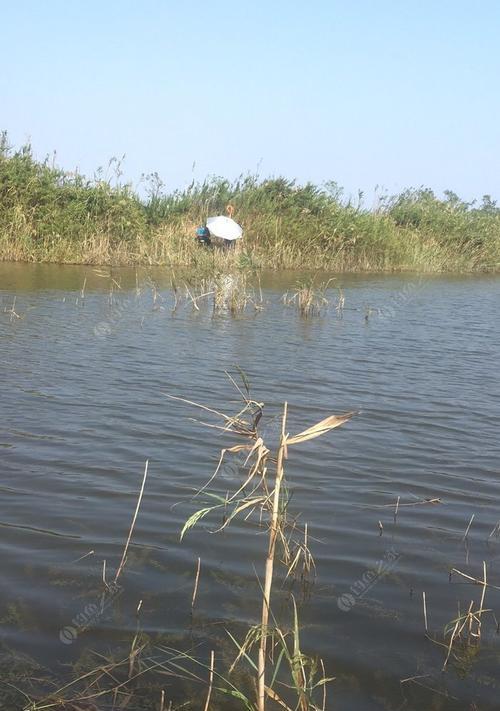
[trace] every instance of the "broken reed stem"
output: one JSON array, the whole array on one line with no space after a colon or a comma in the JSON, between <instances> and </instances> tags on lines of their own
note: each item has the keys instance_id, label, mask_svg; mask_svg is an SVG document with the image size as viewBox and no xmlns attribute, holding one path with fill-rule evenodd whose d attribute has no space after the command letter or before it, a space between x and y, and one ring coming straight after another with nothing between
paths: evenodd
<instances>
[{"instance_id":1,"label":"broken reed stem","mask_svg":"<svg viewBox=\"0 0 500 711\"><path fill-rule=\"evenodd\" d=\"M327 690L327 686L325 682L322 686L323 686L322 693L323 698L322 701L322 711L326 711ZM326 679L326 675L325 668L323 661L323 659L320 659L320 664L322 669L322 673L323 679Z\"/></svg>"},{"instance_id":2,"label":"broken reed stem","mask_svg":"<svg viewBox=\"0 0 500 711\"><path fill-rule=\"evenodd\" d=\"M125 565L128 549L134 528L136 520L142 499L143 494L148 471L149 460L146 460L144 474L141 488L132 522L130 528L128 536L123 553L121 561L114 579L114 583L116 584Z\"/></svg>"},{"instance_id":3,"label":"broken reed stem","mask_svg":"<svg viewBox=\"0 0 500 711\"><path fill-rule=\"evenodd\" d=\"M265 711L265 670L268 626L270 606L270 600L272 584L276 543L279 527L279 512L281 487L284 474L284 459L286 455L286 434L287 402L285 401L283 413L281 435L277 458L275 483L273 495L272 515L269 536L268 554L266 561L262 606L261 631L258 659L258 677L257 700L258 711Z\"/></svg>"},{"instance_id":4,"label":"broken reed stem","mask_svg":"<svg viewBox=\"0 0 500 711\"><path fill-rule=\"evenodd\" d=\"M459 624L459 620L457 620L451 636L446 658L442 668L442 672L443 671L445 670L450 656L453 643L457 629Z\"/></svg>"},{"instance_id":5,"label":"broken reed stem","mask_svg":"<svg viewBox=\"0 0 500 711\"><path fill-rule=\"evenodd\" d=\"M483 587L481 596L479 612L478 613L477 632L478 638L480 638L481 632L481 622L482 618L481 617L483 610L485 596L487 584L487 578L486 563L487 562L483 561L483 584L482 582Z\"/></svg>"},{"instance_id":6,"label":"broken reed stem","mask_svg":"<svg viewBox=\"0 0 500 711\"><path fill-rule=\"evenodd\" d=\"M484 581L464 573L456 568L452 568L449 574L456 573L461 576L471 581L476 584L481 585L485 585L485 586L496 590L500 590L500 587L484 582Z\"/></svg>"},{"instance_id":7,"label":"broken reed stem","mask_svg":"<svg viewBox=\"0 0 500 711\"><path fill-rule=\"evenodd\" d=\"M398 514L400 500L400 496L398 496L395 509L394 517L394 521L396 522Z\"/></svg>"},{"instance_id":8,"label":"broken reed stem","mask_svg":"<svg viewBox=\"0 0 500 711\"><path fill-rule=\"evenodd\" d=\"M427 616L426 597L426 593L424 592L422 593L423 603L424 623L426 635L428 632L428 623Z\"/></svg>"},{"instance_id":9,"label":"broken reed stem","mask_svg":"<svg viewBox=\"0 0 500 711\"><path fill-rule=\"evenodd\" d=\"M476 514L472 514L469 523L467 527L464 535L462 541L464 541L466 540L475 515Z\"/></svg>"},{"instance_id":10,"label":"broken reed stem","mask_svg":"<svg viewBox=\"0 0 500 711\"><path fill-rule=\"evenodd\" d=\"M500 533L500 521L498 521L495 525L488 538L490 538L494 535L496 534L498 538L498 534Z\"/></svg>"},{"instance_id":11,"label":"broken reed stem","mask_svg":"<svg viewBox=\"0 0 500 711\"><path fill-rule=\"evenodd\" d=\"M201 563L201 559L202 558L198 557L197 568L195 579L195 582L193 592L191 606L192 611L194 608L195 603L197 594L199 579Z\"/></svg>"},{"instance_id":12,"label":"broken reed stem","mask_svg":"<svg viewBox=\"0 0 500 711\"><path fill-rule=\"evenodd\" d=\"M131 646L129 657L129 669L128 676L129 680L131 679L134 671L135 660L139 650L136 650L136 645L139 635L139 631L140 625L139 616L142 605L142 598L137 605L136 612L136 629L134 637Z\"/></svg>"},{"instance_id":13,"label":"broken reed stem","mask_svg":"<svg viewBox=\"0 0 500 711\"><path fill-rule=\"evenodd\" d=\"M211 651L210 668L209 685L204 711L208 711L213 686L214 668L214 650Z\"/></svg>"}]
</instances>

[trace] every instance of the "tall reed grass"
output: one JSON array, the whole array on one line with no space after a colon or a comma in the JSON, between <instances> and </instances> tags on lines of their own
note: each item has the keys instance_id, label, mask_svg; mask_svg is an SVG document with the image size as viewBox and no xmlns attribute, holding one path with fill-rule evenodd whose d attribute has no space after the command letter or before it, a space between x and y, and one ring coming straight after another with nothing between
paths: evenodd
<instances>
[{"instance_id":1,"label":"tall reed grass","mask_svg":"<svg viewBox=\"0 0 500 711\"><path fill-rule=\"evenodd\" d=\"M448 190L441 199L428 189L407 190L398 195L381 199L375 208L367 209L360 200L347 199L333 181L320 187L280 178L262 180L251 174L232 182L221 178L211 178L180 191L166 192L157 174L144 177L143 197L122 181L120 162L114 159L90 179L77 172L68 172L56 166L54 159L37 160L29 144L13 150L5 133L0 134L0 260L101 264L190 265L216 269L232 267L332 269L338 271L373 271L406 269L424 271L498 271L500 264L500 209L488 195L479 203L467 203ZM193 230L211 214L223 212L229 201L235 208L235 217L244 227L244 240L236 250L202 249L195 242Z\"/></svg>"}]
</instances>

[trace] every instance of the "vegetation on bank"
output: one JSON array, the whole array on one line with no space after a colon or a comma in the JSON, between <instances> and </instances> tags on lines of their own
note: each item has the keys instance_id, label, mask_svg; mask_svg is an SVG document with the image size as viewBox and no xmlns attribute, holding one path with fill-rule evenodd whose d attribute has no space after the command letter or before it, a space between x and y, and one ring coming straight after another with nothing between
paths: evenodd
<instances>
[{"instance_id":1,"label":"vegetation on bank","mask_svg":"<svg viewBox=\"0 0 500 711\"><path fill-rule=\"evenodd\" d=\"M248 266L277 269L284 268L332 269L338 271L370 271L406 269L426 271L498 271L500 266L500 208L486 195L480 203L467 203L448 190L442 200L429 189L412 189L395 196L384 196L372 210L363 206L361 194L357 202L345 199L337 183L299 185L285 178L261 179L250 174L233 182L214 177L180 191L166 193L157 174L144 176L146 198L141 198L130 185L121 183L120 163L113 158L108 165L108 174L100 168L93 178L60 169L52 159L36 160L29 143L16 150L9 146L7 133L0 134L0 260L128 265ZM235 218L243 225L245 237L236 250L205 249L196 244L193 230L210 215L223 212L229 202L235 207Z\"/></svg>"}]
</instances>

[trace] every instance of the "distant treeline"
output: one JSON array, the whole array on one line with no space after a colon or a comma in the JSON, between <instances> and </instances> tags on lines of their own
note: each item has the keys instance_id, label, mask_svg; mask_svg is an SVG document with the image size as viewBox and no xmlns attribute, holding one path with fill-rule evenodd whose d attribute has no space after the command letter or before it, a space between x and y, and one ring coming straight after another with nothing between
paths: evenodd
<instances>
[{"instance_id":1,"label":"distant treeline","mask_svg":"<svg viewBox=\"0 0 500 711\"><path fill-rule=\"evenodd\" d=\"M223 256L226 262L265 268L301 268L343 270L386 270L409 269L428 271L500 270L500 209L487 194L480 202L466 203L449 190L440 198L427 188L409 189L398 195L380 198L376 207L367 209L361 201L346 200L341 189L334 181L319 187L309 183L302 185L284 178L263 179L250 175L232 182L221 178L210 178L201 183L194 182L185 190L166 193L158 176L154 174L144 177L144 199L128 185L120 182L120 163L114 159L109 162L107 173L100 168L91 180L79 173L62 170L49 159L38 161L29 144L16 149L9 146L7 133L0 134L0 259L101 264L152 264L189 265L203 262L208 265L222 258L218 250L206 250L195 243L194 228L212 214L223 213L228 203L235 207L235 219L244 226L244 239L238 249Z\"/></svg>"}]
</instances>

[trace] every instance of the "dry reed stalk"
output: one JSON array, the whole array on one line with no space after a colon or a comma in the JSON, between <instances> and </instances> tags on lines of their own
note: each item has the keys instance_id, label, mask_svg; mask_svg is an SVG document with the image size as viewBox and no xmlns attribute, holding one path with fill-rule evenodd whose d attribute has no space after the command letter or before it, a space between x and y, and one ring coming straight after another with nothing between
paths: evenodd
<instances>
[{"instance_id":1,"label":"dry reed stalk","mask_svg":"<svg viewBox=\"0 0 500 711\"><path fill-rule=\"evenodd\" d=\"M327 690L327 686L326 683L321 684L323 688L322 690L323 694L322 705L322 711L326 711ZM320 658L320 663L322 670L323 679L326 679L326 673L324 663L322 658Z\"/></svg>"},{"instance_id":2,"label":"dry reed stalk","mask_svg":"<svg viewBox=\"0 0 500 711\"><path fill-rule=\"evenodd\" d=\"M90 550L90 551L73 561L71 562L73 563L77 563L91 555L92 555L96 552L94 550Z\"/></svg>"},{"instance_id":3,"label":"dry reed stalk","mask_svg":"<svg viewBox=\"0 0 500 711\"><path fill-rule=\"evenodd\" d=\"M103 563L102 577L103 583L106 589L109 589L109 584L107 583L106 576L106 561L104 558Z\"/></svg>"},{"instance_id":4,"label":"dry reed stalk","mask_svg":"<svg viewBox=\"0 0 500 711\"><path fill-rule=\"evenodd\" d=\"M475 516L475 514L472 514L472 515L469 522L463 537L461 541L465 541L466 540L473 521Z\"/></svg>"},{"instance_id":5,"label":"dry reed stalk","mask_svg":"<svg viewBox=\"0 0 500 711\"><path fill-rule=\"evenodd\" d=\"M146 460L144 474L142 483L135 511L129 531L128 537L125 546L120 564L117 571L114 579L114 583L116 584L125 565L128 549L141 503L143 495L146 480L148 472L148 468L149 460Z\"/></svg>"},{"instance_id":6,"label":"dry reed stalk","mask_svg":"<svg viewBox=\"0 0 500 711\"><path fill-rule=\"evenodd\" d=\"M467 579L476 584L481 585L485 585L491 589L500 590L500 587L487 583L485 584L483 580L474 577L464 573L455 568L451 568L450 574L455 573Z\"/></svg>"},{"instance_id":7,"label":"dry reed stalk","mask_svg":"<svg viewBox=\"0 0 500 711\"><path fill-rule=\"evenodd\" d=\"M486 563L487 562L483 561L483 584L482 582L483 587L480 602L479 613L478 611L477 634L480 639L481 633L481 616L483 612L484 602L486 592L487 582L487 574Z\"/></svg>"},{"instance_id":8,"label":"dry reed stalk","mask_svg":"<svg viewBox=\"0 0 500 711\"><path fill-rule=\"evenodd\" d=\"M397 519L399 507L400 501L400 496L398 496L395 509L394 518L394 519L395 524Z\"/></svg>"},{"instance_id":9,"label":"dry reed stalk","mask_svg":"<svg viewBox=\"0 0 500 711\"><path fill-rule=\"evenodd\" d=\"M300 711L306 711L309 696L314 688L306 680L306 665L314 666L301 652L297 659L300 669L298 674L293 655L288 651L285 637L277 627L270 628L271 600L277 545L282 543L285 563L290 573L296 567L301 556L304 560L303 566L306 573L315 565L308 548L309 531L305 529L303 542L292 542L297 546L293 555L285 531L290 527L283 501L285 474L284 464L289 446L302 443L318 437L347 422L354 413L328 417L292 437L286 431L288 404L284 404L279 442L274 457L265 445L258 429L264 406L250 398L248 385L244 373L240 373L246 394L238 386L237 389L244 401L244 406L236 416L230 417L212 408L178 397L170 397L193 405L222 419L224 426L202 423L211 427L246 438L247 442L222 449L215 471L198 493L204 492L220 470L226 454L245 454L245 461L241 464L247 471L244 483L233 493L228 492L226 497L217 496L217 503L203 508L192 514L186 522L181 532L181 538L206 515L216 510L224 514L222 525L216 530L223 530L239 514L245 512L243 518L247 518L250 511L258 511L267 513L269 528L263 585L260 623L250 629L244 642L240 644L229 634L240 651L231 667L230 672L241 658L249 659L248 652L254 645L258 646L257 665L251 662L257 673L256 683L257 711L264 711L267 697L276 700L280 699L279 695L266 684L266 673L268 637L272 636L271 657L276 636L280 637L282 652L280 659L286 654L294 682L293 688L297 691ZM298 623L295 606L295 628L294 637L298 646ZM274 478L270 473L271 462Z\"/></svg>"},{"instance_id":10,"label":"dry reed stalk","mask_svg":"<svg viewBox=\"0 0 500 711\"><path fill-rule=\"evenodd\" d=\"M424 625L426 634L428 633L428 626L427 613L426 598L426 594L424 590L422 594L423 602L423 603Z\"/></svg>"},{"instance_id":11,"label":"dry reed stalk","mask_svg":"<svg viewBox=\"0 0 500 711\"><path fill-rule=\"evenodd\" d=\"M459 619L458 619L455 624L450 640L447 651L447 655L445 661L443 665L442 670L443 671L445 670L450 656L453 643L457 630L459 623Z\"/></svg>"},{"instance_id":12,"label":"dry reed stalk","mask_svg":"<svg viewBox=\"0 0 500 711\"><path fill-rule=\"evenodd\" d=\"M431 504L441 504L441 498L431 498L429 499L424 499L416 502L400 503L398 507L407 507L420 505ZM391 508L395 505L392 503L382 505L377 505L363 506L360 508Z\"/></svg>"},{"instance_id":13,"label":"dry reed stalk","mask_svg":"<svg viewBox=\"0 0 500 711\"><path fill-rule=\"evenodd\" d=\"M195 582L193 592L191 604L191 610L193 611L196 599L198 587L200 572L201 563L201 559L202 558L198 557L197 565L197 569L195 578Z\"/></svg>"},{"instance_id":14,"label":"dry reed stalk","mask_svg":"<svg viewBox=\"0 0 500 711\"><path fill-rule=\"evenodd\" d=\"M214 671L214 650L211 651L210 666L209 685L207 695L204 711L208 711L212 692L213 685Z\"/></svg>"},{"instance_id":15,"label":"dry reed stalk","mask_svg":"<svg viewBox=\"0 0 500 711\"><path fill-rule=\"evenodd\" d=\"M329 302L325 295L328 288L332 280L332 278L325 283L319 285L315 289L314 280L308 284L299 284L291 296L287 292L282 296L282 300L285 305L290 306L294 305L301 316L305 318L320 315L323 308L327 307Z\"/></svg>"},{"instance_id":16,"label":"dry reed stalk","mask_svg":"<svg viewBox=\"0 0 500 711\"><path fill-rule=\"evenodd\" d=\"M135 660L137 656L140 651L140 647L136 649L136 645L139 635L139 616L142 605L142 598L137 605L136 612L136 618L137 618L135 634L132 641L129 656L129 663L128 678L131 679L134 670Z\"/></svg>"},{"instance_id":17,"label":"dry reed stalk","mask_svg":"<svg viewBox=\"0 0 500 711\"><path fill-rule=\"evenodd\" d=\"M451 631L450 642L444 645L447 649L447 654L442 669L444 672L448 663L453 649L453 645L456 640L459 640L468 647L474 645L479 645L481 638L482 617L484 613L493 611L484 609L484 604L487 587L496 587L488 585L487 578L487 571L486 562L483 560L483 579L474 578L453 568L450 574L454 572L482 586L482 591L478 609L474 611L474 602L472 599L465 614L461 614L459 605L457 618L451 621L445 630L445 636ZM436 640L430 639L435 643L442 644Z\"/></svg>"},{"instance_id":18,"label":"dry reed stalk","mask_svg":"<svg viewBox=\"0 0 500 711\"><path fill-rule=\"evenodd\" d=\"M261 620L261 636L258 657L258 694L257 698L259 711L265 711L266 686L265 681L265 663L270 605L270 598L272 585L276 542L278 534L278 527L280 496L284 472L283 463L286 450L286 431L287 405L285 401L282 420L281 434L276 467L276 472L269 537L268 550L265 571Z\"/></svg>"},{"instance_id":19,"label":"dry reed stalk","mask_svg":"<svg viewBox=\"0 0 500 711\"><path fill-rule=\"evenodd\" d=\"M495 534L496 537L498 537L500 533L500 521L498 521L495 525L490 534L488 538L492 538Z\"/></svg>"}]
</instances>

